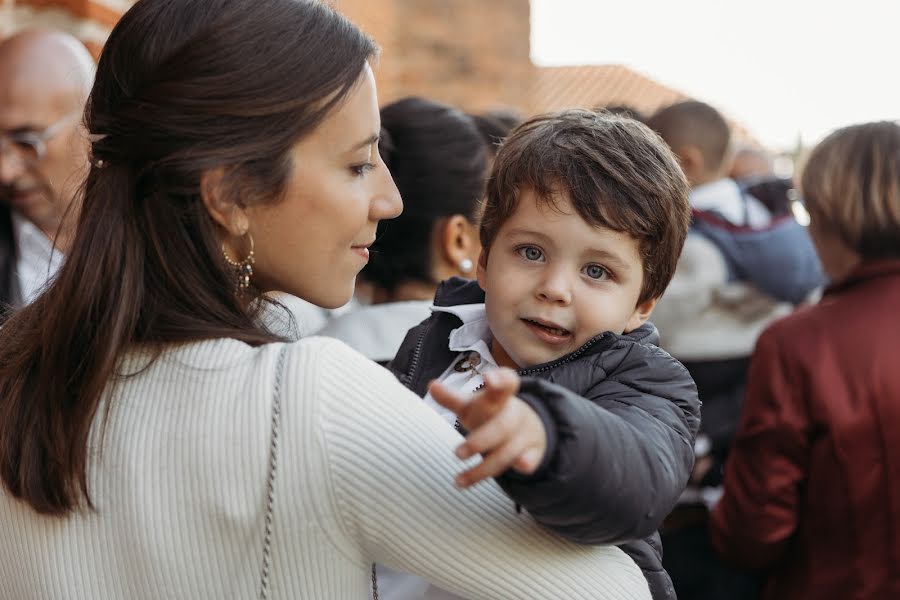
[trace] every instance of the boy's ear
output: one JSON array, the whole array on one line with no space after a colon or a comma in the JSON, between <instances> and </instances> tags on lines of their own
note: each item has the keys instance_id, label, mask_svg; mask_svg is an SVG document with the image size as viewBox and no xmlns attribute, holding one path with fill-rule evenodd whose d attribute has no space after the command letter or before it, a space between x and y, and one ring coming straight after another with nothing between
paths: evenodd
<instances>
[{"instance_id":1,"label":"boy's ear","mask_svg":"<svg viewBox=\"0 0 900 600\"><path fill-rule=\"evenodd\" d=\"M629 319L624 329L624 333L628 333L636 329L645 323L649 318L659 298L653 298L640 303L639 303Z\"/></svg>"},{"instance_id":2,"label":"boy's ear","mask_svg":"<svg viewBox=\"0 0 900 600\"><path fill-rule=\"evenodd\" d=\"M221 167L204 172L201 176L200 187L200 194L204 205L211 218L230 234L238 237L244 235L249 228L249 217L244 209L228 199L221 192L221 182L225 172Z\"/></svg>"},{"instance_id":3,"label":"boy's ear","mask_svg":"<svg viewBox=\"0 0 900 600\"><path fill-rule=\"evenodd\" d=\"M482 290L486 292L486 277L487 255L487 249L482 248L478 259L476 271L476 278Z\"/></svg>"},{"instance_id":4,"label":"boy's ear","mask_svg":"<svg viewBox=\"0 0 900 600\"><path fill-rule=\"evenodd\" d=\"M691 185L695 185L698 181L702 181L706 174L706 165L702 153L698 147L691 145L683 145L673 150L684 173Z\"/></svg>"}]
</instances>

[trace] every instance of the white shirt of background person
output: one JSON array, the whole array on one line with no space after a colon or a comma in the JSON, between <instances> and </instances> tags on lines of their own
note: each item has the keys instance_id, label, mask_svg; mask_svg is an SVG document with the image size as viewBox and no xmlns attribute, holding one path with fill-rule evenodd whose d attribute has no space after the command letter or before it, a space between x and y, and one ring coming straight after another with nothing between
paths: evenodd
<instances>
[{"instance_id":1,"label":"white shirt of background person","mask_svg":"<svg viewBox=\"0 0 900 600\"><path fill-rule=\"evenodd\" d=\"M47 282L55 276L64 259L64 254L53 246L53 242L37 227L30 221L13 210L12 217L16 251L16 274L21 295L22 304L27 304L33 301L39 294Z\"/></svg>"}]
</instances>

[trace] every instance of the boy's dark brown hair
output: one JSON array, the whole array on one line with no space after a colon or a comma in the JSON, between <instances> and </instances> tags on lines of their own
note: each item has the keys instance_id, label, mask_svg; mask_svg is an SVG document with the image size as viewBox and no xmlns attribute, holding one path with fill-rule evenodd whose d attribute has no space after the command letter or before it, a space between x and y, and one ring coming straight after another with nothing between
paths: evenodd
<instances>
[{"instance_id":1,"label":"boy's dark brown hair","mask_svg":"<svg viewBox=\"0 0 900 600\"><path fill-rule=\"evenodd\" d=\"M488 183L481 217L480 236L483 247L487 253L501 226L515 211L521 191L530 189L552 206L565 192L578 215L588 223L628 234L638 241L645 275L638 303L661 296L673 275L690 223L689 186L675 158L665 143L647 127L635 120L611 114L574 109L532 118L516 128L499 150Z\"/></svg>"}]
</instances>

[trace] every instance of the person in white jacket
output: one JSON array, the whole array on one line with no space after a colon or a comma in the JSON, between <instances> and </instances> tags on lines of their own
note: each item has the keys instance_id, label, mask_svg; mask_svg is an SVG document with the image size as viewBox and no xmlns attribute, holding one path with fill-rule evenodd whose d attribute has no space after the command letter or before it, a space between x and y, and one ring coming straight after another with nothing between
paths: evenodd
<instances>
[{"instance_id":1,"label":"person in white jacket","mask_svg":"<svg viewBox=\"0 0 900 600\"><path fill-rule=\"evenodd\" d=\"M70 253L55 280L37 300L11 316L0 329L0 598L32 599L107 598L364 598L373 561L415 573L468 598L567 598L648 599L648 586L636 564L615 547L576 547L539 529L490 482L462 492L452 482L462 465L452 452L462 439L443 420L383 369L337 341L315 337L288 344L264 326L265 292L282 291L329 309L348 302L379 222L401 212L400 197L377 151L380 118L370 61L375 44L325 3L297 0L140 0L119 20L103 51L84 119L92 139L92 164L84 187L84 204Z\"/></svg>"}]
</instances>

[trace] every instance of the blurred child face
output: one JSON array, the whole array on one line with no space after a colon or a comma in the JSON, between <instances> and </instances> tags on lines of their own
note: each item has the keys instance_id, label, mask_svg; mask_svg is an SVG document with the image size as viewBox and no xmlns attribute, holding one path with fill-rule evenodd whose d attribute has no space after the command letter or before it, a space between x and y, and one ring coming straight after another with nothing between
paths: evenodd
<instances>
[{"instance_id":1,"label":"blurred child face","mask_svg":"<svg viewBox=\"0 0 900 600\"><path fill-rule=\"evenodd\" d=\"M619 334L635 329L646 321L655 303L655 299L638 304L643 278L643 268L638 241L627 234L592 225L583 220L573 208L567 194L561 194L554 206L542 200L531 190L523 190L516 209L499 230L487 254L483 252L478 269L478 280L486 295L486 312L493 338L492 353L500 365L515 368L525 368L557 359L577 349L597 335L609 331Z\"/></svg>"}]
</instances>

